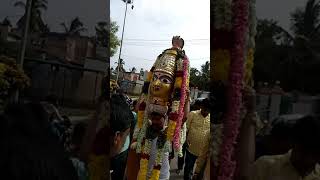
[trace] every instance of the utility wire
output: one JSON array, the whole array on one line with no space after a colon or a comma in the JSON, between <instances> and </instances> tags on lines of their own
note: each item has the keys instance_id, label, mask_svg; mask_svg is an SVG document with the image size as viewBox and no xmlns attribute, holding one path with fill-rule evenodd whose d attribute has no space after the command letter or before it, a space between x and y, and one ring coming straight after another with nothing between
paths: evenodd
<instances>
[{"instance_id":1,"label":"utility wire","mask_svg":"<svg viewBox=\"0 0 320 180\"><path fill-rule=\"evenodd\" d=\"M123 54L123 56L131 58L135 58L140 60L151 61L155 61L155 58L146 58L133 56L129 55ZM196 60L203 60L207 59L210 60L210 57L202 57L198 58L188 58L193 61Z\"/></svg>"},{"instance_id":2,"label":"utility wire","mask_svg":"<svg viewBox=\"0 0 320 180\"><path fill-rule=\"evenodd\" d=\"M131 46L136 46L140 47L138 46L143 47L163 47L168 45L154 44L136 44L124 43L124 45ZM208 44L191 44L194 46L208 46ZM191 46L189 45L185 45L185 47Z\"/></svg>"},{"instance_id":3,"label":"utility wire","mask_svg":"<svg viewBox=\"0 0 320 180\"><path fill-rule=\"evenodd\" d=\"M171 40L166 39L168 40L162 39L132 39L128 38L123 40L130 41L161 41L168 42L166 41L171 42ZM189 40L184 40L185 42L194 41L208 41L211 39L187 39Z\"/></svg>"}]
</instances>

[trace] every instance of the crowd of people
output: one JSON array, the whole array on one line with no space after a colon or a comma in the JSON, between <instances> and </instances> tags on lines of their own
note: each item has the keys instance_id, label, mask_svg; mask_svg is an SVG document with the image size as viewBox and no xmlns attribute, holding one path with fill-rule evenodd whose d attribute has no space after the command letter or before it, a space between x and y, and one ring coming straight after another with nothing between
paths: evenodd
<instances>
[{"instance_id":1,"label":"crowd of people","mask_svg":"<svg viewBox=\"0 0 320 180\"><path fill-rule=\"evenodd\" d=\"M68 118L59 114L57 104L49 99L44 103L36 103L14 104L8 105L1 116L1 159L0 163L5 179L57 179L79 179L83 180L94 179L131 179L128 167L130 163L129 155L132 148L133 129L137 122L137 117L139 100L129 102L126 95L117 93L111 96L109 109L100 104L95 117L99 120L99 114L103 114L103 108L110 110L110 120L96 129L96 133L90 146L90 152L84 157L81 152L90 124L82 123L72 124ZM302 116L291 122L283 122L273 125L269 135L258 139L259 119L256 115L254 90L248 88L244 94L244 105L246 110L242 120L242 124L237 144L236 156L238 160L237 171L234 175L235 179L252 179L256 180L277 179L299 179L314 180L320 178L320 170L318 164L320 160L320 144L316 143L320 136L320 121L318 116L312 115ZM184 180L217 178L219 170L219 147L222 142L218 140L222 133L223 125L218 115L214 121L210 116L210 112L219 113L213 110L219 102L219 97L195 102L190 106L190 111L184 120L182 131L187 131L184 135L183 156L171 155L165 156L168 167L164 168L166 172L161 173L170 174L170 163L178 163L176 173L179 174L183 171ZM178 161L169 161L176 156ZM109 168L111 173L106 173Z\"/></svg>"},{"instance_id":2,"label":"crowd of people","mask_svg":"<svg viewBox=\"0 0 320 180\"><path fill-rule=\"evenodd\" d=\"M226 113L227 105L226 88L224 84L215 84L209 98L201 100L191 100L188 81L188 59L182 49L184 45L183 39L175 35L172 40L172 46L159 55L148 76L139 99L132 101L127 94L121 91L103 89L94 113L86 122L74 123L66 116L59 114L59 104L56 97L50 96L43 102L35 102L8 104L4 111L0 116L0 168L3 172L2 177L13 180L27 179L64 180L143 180L147 179L158 180L168 180L174 163L177 163L176 174L183 174L183 180L201 180L218 179L222 162L220 147L223 143L224 120ZM237 180L267 180L272 179L299 180L313 180L320 179L320 144L316 142L320 137L320 117L311 114L299 117L289 122L272 123L269 135L260 133L264 125L258 115L256 105L256 95L253 88L245 86L242 90L243 95L240 114L240 128L237 140L234 144L234 159L236 163L236 170L232 176ZM107 85L107 78L102 82ZM171 161L176 157L178 161Z\"/></svg>"}]
</instances>

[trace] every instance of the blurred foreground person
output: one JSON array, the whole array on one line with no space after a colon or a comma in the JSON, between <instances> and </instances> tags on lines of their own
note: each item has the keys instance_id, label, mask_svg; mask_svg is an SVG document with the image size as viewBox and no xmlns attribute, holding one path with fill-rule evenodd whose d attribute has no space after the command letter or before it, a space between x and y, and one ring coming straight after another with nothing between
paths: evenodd
<instances>
[{"instance_id":1,"label":"blurred foreground person","mask_svg":"<svg viewBox=\"0 0 320 180\"><path fill-rule=\"evenodd\" d=\"M320 143L317 142L320 138L320 121L319 117L313 116L305 116L296 123L293 128L293 148L284 154L260 157L259 159L254 162L253 154L250 156L246 156L247 158L240 162L244 168L238 178L250 180L286 179L295 180L313 180L320 179L319 163L320 161ZM246 125L243 130L248 132L246 136L242 136L241 147L243 148L243 152L254 152L254 130L250 122L246 122Z\"/></svg>"},{"instance_id":2,"label":"blurred foreground person","mask_svg":"<svg viewBox=\"0 0 320 180\"><path fill-rule=\"evenodd\" d=\"M130 134L130 127L133 120L133 116L128 106L124 97L118 94L114 94L111 98L109 103L107 99L106 101L101 101L98 107L96 114L90 123L85 136L84 148L82 154L85 159L88 151L89 156L87 157L90 180L99 180L118 179L116 176L124 171L125 167L124 165L123 169L117 169L113 163L115 159L120 152L124 145L127 138ZM87 148L92 147L88 150ZM94 136L92 141L92 136Z\"/></svg>"},{"instance_id":3,"label":"blurred foreground person","mask_svg":"<svg viewBox=\"0 0 320 180\"><path fill-rule=\"evenodd\" d=\"M77 180L78 178L74 168L58 139L51 130L51 127L49 122L48 115L40 103L29 103L27 104L18 104L10 105L5 109L4 113L1 117L0 124L1 122L0 129L1 134L0 139L0 159L1 179L19 180L28 179L51 180Z\"/></svg>"},{"instance_id":4,"label":"blurred foreground person","mask_svg":"<svg viewBox=\"0 0 320 180\"><path fill-rule=\"evenodd\" d=\"M134 123L134 116L127 101L126 97L119 95L114 95L111 100L111 153L114 153L111 157L111 168L112 172L111 176L113 180L117 179L122 180L124 176L128 154L128 151L130 143L130 136L131 128Z\"/></svg>"}]
</instances>

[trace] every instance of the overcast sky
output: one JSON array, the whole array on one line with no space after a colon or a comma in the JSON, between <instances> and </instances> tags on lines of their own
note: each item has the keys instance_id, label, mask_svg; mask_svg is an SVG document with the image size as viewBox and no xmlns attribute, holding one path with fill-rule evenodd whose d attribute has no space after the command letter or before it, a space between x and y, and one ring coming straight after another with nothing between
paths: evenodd
<instances>
[{"instance_id":1,"label":"overcast sky","mask_svg":"<svg viewBox=\"0 0 320 180\"><path fill-rule=\"evenodd\" d=\"M134 9L128 8L127 21L124 37L124 42L122 56L126 63L124 67L128 70L134 66L139 70L140 68L149 69L154 61L156 56L171 45L170 39L174 35L180 35L186 40L185 47L186 52L189 57L192 66L199 68L205 61L209 60L210 52L210 47L209 40L210 36L209 13L209 0L144 0L134 0ZM48 10L43 13L44 19L52 31L62 31L60 23L65 22L69 23L72 18L78 16L89 30L89 34L94 34L94 27L97 22L107 19L107 0L48 0ZM287 30L290 24L289 17L291 12L297 7L301 7L305 4L307 0L257 0L257 14L258 18L271 18L277 20ZM0 20L7 16L14 24L24 11L13 6L15 0L0 0ZM111 12L111 18L120 25L118 36L120 37L122 29L125 5L122 0L111 0L110 4ZM118 60L118 53L111 60L111 66Z\"/></svg>"},{"instance_id":2,"label":"overcast sky","mask_svg":"<svg viewBox=\"0 0 320 180\"><path fill-rule=\"evenodd\" d=\"M170 46L171 44L170 40L173 35L181 35L186 41L185 46L185 50L190 59L191 67L199 68L210 58L210 45L209 41L210 35L209 0L157 0L134 0L134 9L128 8L122 53L121 57L125 60L125 69L128 70L133 67L139 68L149 69L152 65L157 55ZM290 13L296 8L305 4L306 0L257 0L257 14L258 18L276 19L285 29L289 29L290 23ZM120 27L118 34L119 38L121 37L122 28L125 9L125 3L120 0L111 0L111 19L117 22ZM111 65L115 67L119 56L117 53L111 60Z\"/></svg>"},{"instance_id":3,"label":"overcast sky","mask_svg":"<svg viewBox=\"0 0 320 180\"><path fill-rule=\"evenodd\" d=\"M133 67L135 67L139 70L142 68L149 70L154 62L156 57L165 49L171 47L171 38L175 35L180 35L185 41L185 46L184 48L190 60L191 66L199 68L205 61L209 61L210 53L210 9L209 4L210 0L204 0L198 1L184 0L134 0L134 9L128 8L124 38L122 53L121 57L125 60L125 69L128 70ZM111 19L120 25L119 38L121 34L125 9L125 3L120 0L111 0ZM111 65L115 66L119 55L117 54L111 58Z\"/></svg>"},{"instance_id":4,"label":"overcast sky","mask_svg":"<svg viewBox=\"0 0 320 180\"><path fill-rule=\"evenodd\" d=\"M94 35L95 33L94 27L98 21L105 21L108 16L107 9L107 0L48 0L48 10L43 13L44 20L49 26L51 31L58 31L58 32L63 30L59 23L65 22L69 25L71 20L78 16L88 30L88 32L84 35ZM0 18L1 22L7 15L13 24L24 14L24 10L18 7L13 6L16 0L0 0Z\"/></svg>"}]
</instances>

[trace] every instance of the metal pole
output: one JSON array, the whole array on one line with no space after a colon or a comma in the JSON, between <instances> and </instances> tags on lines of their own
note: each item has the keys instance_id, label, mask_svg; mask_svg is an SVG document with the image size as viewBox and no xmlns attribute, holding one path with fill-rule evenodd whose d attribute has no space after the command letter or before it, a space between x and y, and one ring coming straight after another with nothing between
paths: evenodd
<instances>
[{"instance_id":1,"label":"metal pole","mask_svg":"<svg viewBox=\"0 0 320 180\"><path fill-rule=\"evenodd\" d=\"M97 83L98 77L98 73L96 73L95 86L94 90L93 103L94 104L96 100L96 96L97 92L96 93L97 89Z\"/></svg>"},{"instance_id":2,"label":"metal pole","mask_svg":"<svg viewBox=\"0 0 320 180\"><path fill-rule=\"evenodd\" d=\"M123 41L124 32L126 19L127 9L128 1L130 0L126 0L126 4L125 13L123 25L122 34L120 45L120 48L118 62L118 67L117 71L116 82L118 82L119 75L120 71L120 66L121 66L120 62L122 49Z\"/></svg>"},{"instance_id":3,"label":"metal pole","mask_svg":"<svg viewBox=\"0 0 320 180\"><path fill-rule=\"evenodd\" d=\"M62 105L64 105L64 103L65 99L64 101L65 95L65 89L66 75L66 70L64 67L64 70L63 75L64 73L63 87L62 92L63 90L62 94L63 92L62 97Z\"/></svg>"},{"instance_id":4,"label":"metal pole","mask_svg":"<svg viewBox=\"0 0 320 180\"><path fill-rule=\"evenodd\" d=\"M24 30L23 37L21 44L21 50L18 58L17 59L17 65L23 70L24 59L26 48L28 36L30 23L31 16L32 4L32 0L27 0L25 11L26 17L26 21ZM18 102L19 98L19 91L17 90L15 94L15 101Z\"/></svg>"}]
</instances>

